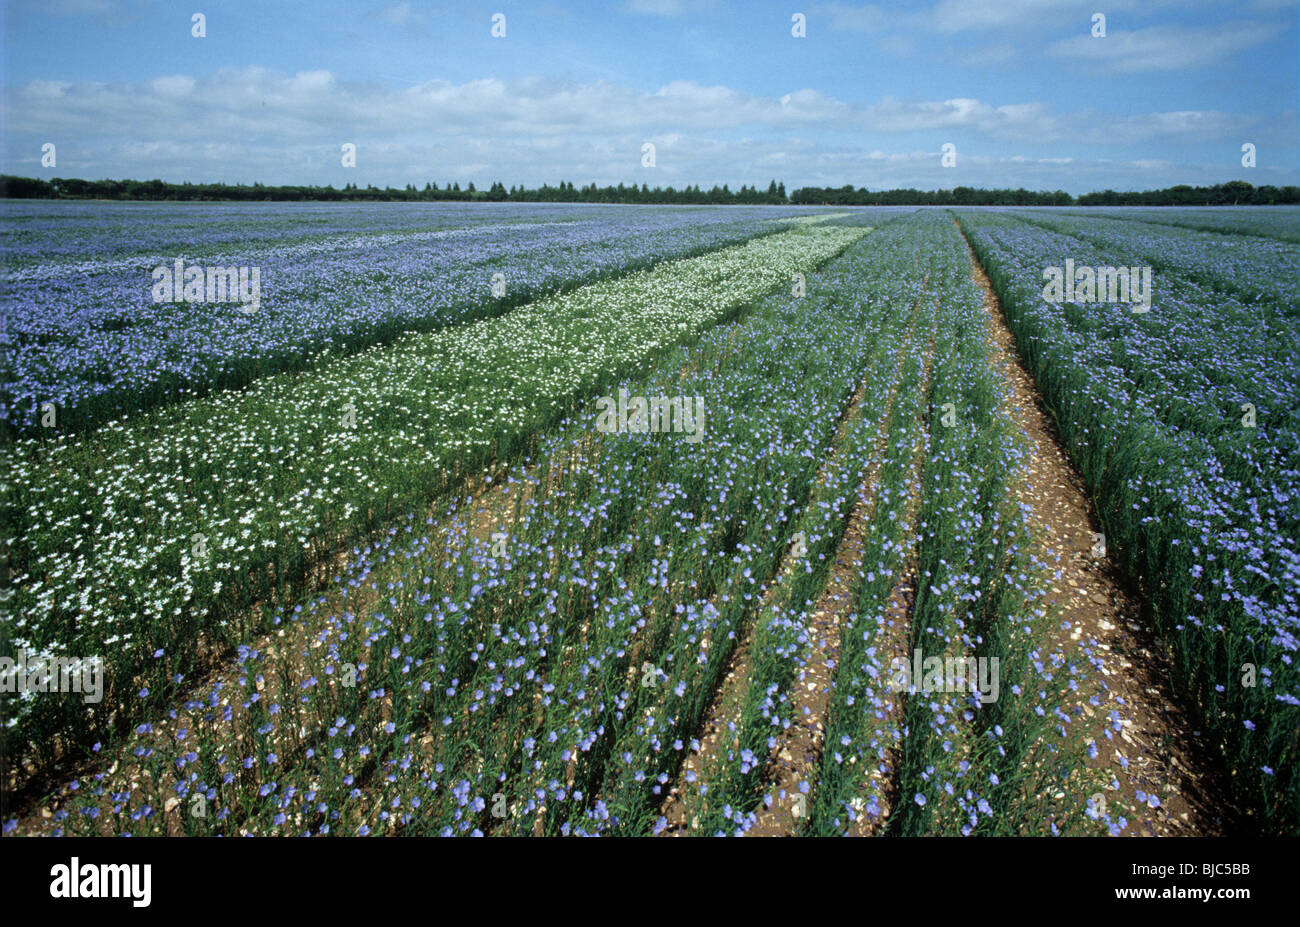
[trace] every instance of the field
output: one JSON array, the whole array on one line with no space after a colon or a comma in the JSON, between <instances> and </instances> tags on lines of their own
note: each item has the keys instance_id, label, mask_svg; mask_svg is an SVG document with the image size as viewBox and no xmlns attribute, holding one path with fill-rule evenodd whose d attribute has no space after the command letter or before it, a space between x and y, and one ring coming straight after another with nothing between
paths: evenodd
<instances>
[{"instance_id":1,"label":"field","mask_svg":"<svg viewBox=\"0 0 1300 927\"><path fill-rule=\"evenodd\" d=\"M1300 209L1178 209L658 207L510 205L6 204L0 421L7 570L0 656L62 672L8 677L3 707L3 832L60 835L1085 835L1300 834ZM260 290L213 290L211 269L257 269ZM208 270L206 289L158 291L176 263Z\"/></svg>"}]
</instances>

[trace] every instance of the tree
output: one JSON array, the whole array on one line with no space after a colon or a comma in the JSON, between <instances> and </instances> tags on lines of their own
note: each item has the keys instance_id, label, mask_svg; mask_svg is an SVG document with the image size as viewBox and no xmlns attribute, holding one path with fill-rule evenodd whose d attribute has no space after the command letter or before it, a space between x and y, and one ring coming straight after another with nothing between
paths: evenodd
<instances>
[{"instance_id":1,"label":"tree","mask_svg":"<svg viewBox=\"0 0 1300 927\"><path fill-rule=\"evenodd\" d=\"M1250 202L1254 189L1253 185L1244 181L1234 180L1222 185L1222 202L1236 205L1241 202Z\"/></svg>"}]
</instances>

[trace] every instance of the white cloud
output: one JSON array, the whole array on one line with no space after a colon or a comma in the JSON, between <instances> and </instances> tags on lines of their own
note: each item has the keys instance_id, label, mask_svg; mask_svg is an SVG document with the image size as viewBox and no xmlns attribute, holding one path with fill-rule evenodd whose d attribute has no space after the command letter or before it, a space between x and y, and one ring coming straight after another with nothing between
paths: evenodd
<instances>
[{"instance_id":1,"label":"white cloud","mask_svg":"<svg viewBox=\"0 0 1300 927\"><path fill-rule=\"evenodd\" d=\"M1076 29L1087 34L1091 27L1091 14L1099 8L1094 0L940 0L924 9L916 4L854 5L838 2L812 4L811 11L832 29L873 35L900 30L949 35L966 32L1042 32L1046 27L1058 32ZM1128 9L1145 9L1192 4L1195 0L1110 0L1104 5L1108 14Z\"/></svg>"},{"instance_id":2,"label":"white cloud","mask_svg":"<svg viewBox=\"0 0 1300 927\"><path fill-rule=\"evenodd\" d=\"M1154 15L1177 16L1180 8L1204 15L1205 6L1195 0L1110 0L1102 5L1090 0L940 0L926 7L906 5L850 5L837 1L810 5L809 27L866 35L877 50L901 57L955 62L970 67L996 66L1048 56L1079 63L1099 73L1124 74L1197 68L1268 41L1289 27L1284 20L1262 21L1243 20L1226 9L1223 23L1196 27L1184 26L1175 18L1172 23L1142 27L1142 21ZM1248 8L1265 15L1295 8L1295 0L1253 0ZM1094 12L1107 15L1107 36L1099 38L1092 36Z\"/></svg>"},{"instance_id":3,"label":"white cloud","mask_svg":"<svg viewBox=\"0 0 1300 927\"><path fill-rule=\"evenodd\" d=\"M460 135L505 136L525 140L561 135L601 135L695 130L717 132L755 126L777 131L817 126L831 131L887 135L958 130L1000 140L1048 141L1067 138L1105 143L1117 133L1125 139L1222 136L1246 127L1250 119L1214 111L1149 113L1103 120L1090 114L1056 114L1042 101L996 105L970 96L931 101L906 101L890 96L866 105L841 100L807 88L774 97L753 95L725 86L675 80L649 93L611 82L580 83L534 76L509 82L491 78L456 83L438 78L403 89L343 82L324 69L288 75L252 67L222 70L201 78L175 74L135 84L35 82L5 91L10 131L57 130L91 136L112 135L128 124L133 134L155 132L163 137L202 140L219 131L259 133L289 141L357 132L389 137Z\"/></svg>"},{"instance_id":4,"label":"white cloud","mask_svg":"<svg viewBox=\"0 0 1300 927\"><path fill-rule=\"evenodd\" d=\"M1215 61L1266 42L1279 33L1279 26L1250 21L1239 21L1208 27L1157 26L1133 31L1111 30L1103 39L1084 34L1055 42L1046 49L1050 56L1097 70L1118 74L1202 68Z\"/></svg>"},{"instance_id":5,"label":"white cloud","mask_svg":"<svg viewBox=\"0 0 1300 927\"><path fill-rule=\"evenodd\" d=\"M1264 127L1251 117L1214 111L1153 112L1111 118L1090 111L1059 113L1037 100L997 105L974 97L910 102L889 96L864 106L805 88L779 96L756 96L725 86L675 80L649 93L612 82L579 83L537 76L513 81L482 79L459 83L436 79L403 89L347 82L324 70L286 74L254 67L200 76L170 75L134 84L39 82L4 89L7 137L3 171L37 173L42 141L58 143L61 176L163 177L170 180L260 180L270 183L403 183L426 179L526 182L563 178L662 183L759 182L778 168L788 182L841 184L886 168L903 185L951 185L956 175L935 173L941 143L955 142L963 169L978 170L981 161L966 154L990 142L1021 148L1025 170L1063 169L1057 146L1105 146L1221 140L1234 151L1247 129L1264 138ZM338 152L343 141L358 145L358 171L342 171ZM640 145L652 140L659 150L655 170L640 168ZM982 182L1005 184L991 173Z\"/></svg>"}]
</instances>

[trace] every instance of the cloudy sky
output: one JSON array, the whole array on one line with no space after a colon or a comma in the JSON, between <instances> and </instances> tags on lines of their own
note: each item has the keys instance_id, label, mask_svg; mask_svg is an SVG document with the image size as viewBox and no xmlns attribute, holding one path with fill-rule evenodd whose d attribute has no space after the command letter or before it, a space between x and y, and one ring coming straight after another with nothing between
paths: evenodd
<instances>
[{"instance_id":1,"label":"cloudy sky","mask_svg":"<svg viewBox=\"0 0 1300 927\"><path fill-rule=\"evenodd\" d=\"M1068 190L1141 189L1242 179L1258 184L1300 184L1298 0L1238 0L1229 4L1170 0L955 0L872 4L703 0L612 0L608 3L318 0L4 0L0 172L32 176L325 184L524 183L762 184L944 188L960 185ZM344 143L356 145L356 167L341 165ZM55 167L42 167L42 144L55 144ZM1256 167L1241 165L1245 143L1255 145ZM206 37L194 38L193 14L205 16ZM956 166L942 166L941 151L955 145ZM504 37L492 35L494 14L504 14ZM643 165L644 144L654 144L655 166ZM796 13L805 21L806 37L793 36Z\"/></svg>"}]
</instances>

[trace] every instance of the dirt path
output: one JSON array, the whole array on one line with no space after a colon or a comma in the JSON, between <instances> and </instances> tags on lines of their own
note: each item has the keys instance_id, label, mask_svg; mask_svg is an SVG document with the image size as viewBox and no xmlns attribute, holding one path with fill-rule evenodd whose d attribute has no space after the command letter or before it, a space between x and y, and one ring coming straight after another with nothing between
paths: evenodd
<instances>
[{"instance_id":1,"label":"dirt path","mask_svg":"<svg viewBox=\"0 0 1300 927\"><path fill-rule=\"evenodd\" d=\"M769 609L781 586L793 572L796 557L787 549L776 571L775 580L768 588L756 612L756 619L748 625L729 658L714 696L702 719L694 739L699 745L685 757L675 782L661 806L661 814L669 821L661 835L666 836L682 835L695 829L698 823L690 817L693 792L686 785L711 766L722 748L723 736L739 718L751 674L751 647L754 627L762 614ZM859 415L858 410L868 385L864 379L849 401L832 441L830 453L814 482L814 495L824 484L846 432Z\"/></svg>"},{"instance_id":2,"label":"dirt path","mask_svg":"<svg viewBox=\"0 0 1300 927\"><path fill-rule=\"evenodd\" d=\"M792 688L791 724L777 735L777 745L767 759L765 776L772 794L794 795L801 780L813 781L824 735L824 722L838 650L840 622L852 603L853 574L858 568L874 511L878 470L882 466L905 353L912 339L920 303L924 298L927 276L904 334L898 369L883 410L880 433L859 483L857 498L850 512L829 573L808 623L809 657ZM699 746L687 756L660 810L668 823L662 833L665 837L688 833L697 827L690 813L695 796L686 784L712 766L719 754L724 734L738 718L750 680L752 624L735 648L713 700L703 718L696 739ZM865 377L853 395L832 441L830 451L816 479L813 500L825 484L847 431L859 417L859 406L871 382ZM798 821L790 813L790 802L782 800L756 810L756 820L747 835L772 836L790 833ZM787 551L777 571L777 577L756 613L761 616L771 605L780 584L793 568L794 557Z\"/></svg>"},{"instance_id":3,"label":"dirt path","mask_svg":"<svg viewBox=\"0 0 1300 927\"><path fill-rule=\"evenodd\" d=\"M882 426L828 576L818 600L810 612L808 625L809 655L792 689L791 724L776 735L777 746L770 756L765 774L769 793L777 797L770 807L760 808L754 826L746 833L751 836L786 836L802 823L791 811L791 797L798 795L800 782L814 782L825 736L824 724L839 651L841 623L853 605L856 573L860 567L877 502L878 476L883 463L884 448L890 430L897 391L896 385L887 402Z\"/></svg>"},{"instance_id":4,"label":"dirt path","mask_svg":"<svg viewBox=\"0 0 1300 927\"><path fill-rule=\"evenodd\" d=\"M769 769L774 793L783 799L760 811L750 836L786 836L797 832L805 823L790 811L790 796L797 796L800 782L817 782L825 738L824 730L838 659L841 625L850 613L868 536L880 498L879 474L884 465L886 445L891 436L897 397L896 391L890 398L882 429L830 576L814 611L810 630L812 654L794 695L794 722L780 733ZM877 634L876 646L884 661L906 653L910 631L911 607L915 600L915 553L904 563ZM920 505L920 474L924 453L924 436L920 435L914 448L904 520L904 535L909 534ZM928 393L934 338L932 331L925 353L919 390ZM872 776L888 776L894 764L890 762L883 773L879 767L873 768ZM902 696L889 705L901 718ZM860 816L858 825L868 826ZM911 331L904 349L910 345Z\"/></svg>"},{"instance_id":5,"label":"dirt path","mask_svg":"<svg viewBox=\"0 0 1300 927\"><path fill-rule=\"evenodd\" d=\"M1120 788L1103 791L1095 807L1128 819L1127 835L1218 835L1228 832L1238 813L1225 805L1229 794L1220 768L1209 755L1191 714L1172 697L1163 647L1141 623L1141 602L1124 582L1114 562L1105 554L1095 513L1083 483L1072 466L1058 432L1016 348L1015 341L987 275L967 242L973 279L984 293L990 358L1008 386L1012 417L1029 443L1030 461L1013 486L1017 501L1030 507L1035 564L1047 573L1040 600L1028 602L1055 616L1059 635L1052 645L1068 652L1085 648L1101 675L1096 705L1091 704L1092 692L1077 692L1074 703L1061 706L1072 716L1080 710L1098 747L1088 765L1112 777Z\"/></svg>"},{"instance_id":6,"label":"dirt path","mask_svg":"<svg viewBox=\"0 0 1300 927\"><path fill-rule=\"evenodd\" d=\"M909 550L900 567L899 578L890 592L882 621L878 626L873 644L879 666L883 669L894 665L896 660L907 661L911 648L913 611L917 600L920 534L912 534L918 524L923 500L923 481L927 460L926 454L929 435L924 402L918 414L918 431L904 496L903 535ZM887 685L885 689L885 703L878 717L878 729L892 732L893 742L884 748L882 760L869 769L861 793L876 795L876 814L864 813L867 805L861 794L855 800L858 813L848 830L848 836L878 836L888 827L890 812L896 803L901 765L902 741L907 692L893 692ZM935 334L932 332L926 351L919 389L922 397L928 396L933 375Z\"/></svg>"}]
</instances>

